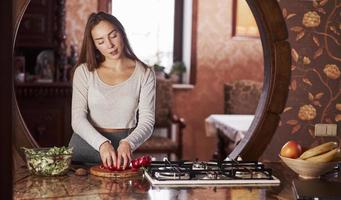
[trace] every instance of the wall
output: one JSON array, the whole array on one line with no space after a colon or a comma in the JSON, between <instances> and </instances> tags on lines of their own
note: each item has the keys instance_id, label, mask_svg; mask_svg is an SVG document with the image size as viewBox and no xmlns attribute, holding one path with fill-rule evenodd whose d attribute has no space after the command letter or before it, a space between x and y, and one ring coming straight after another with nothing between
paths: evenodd
<instances>
[{"instance_id":1,"label":"wall","mask_svg":"<svg viewBox=\"0 0 341 200\"><path fill-rule=\"evenodd\" d=\"M68 48L68 52L69 52L69 48L71 44L76 44L79 50L80 50L81 47L84 30L87 20L88 16L93 12L97 12L98 2L98 0L83 0L81 1L66 1L66 43Z\"/></svg>"},{"instance_id":2,"label":"wall","mask_svg":"<svg viewBox=\"0 0 341 200\"><path fill-rule=\"evenodd\" d=\"M276 160L281 147L287 141L292 139L298 141L302 145L307 147L313 145L329 140L337 140L341 143L341 84L340 77L341 55L341 28L340 21L341 3L335 0L311 1L303 1L281 0L279 2L282 9L289 32L289 39L292 49L292 75L289 95L284 113L281 116L281 121L278 129L272 141L263 155L263 159L270 160ZM314 136L314 123L338 123L338 138L323 138Z\"/></svg>"},{"instance_id":3,"label":"wall","mask_svg":"<svg viewBox=\"0 0 341 200\"><path fill-rule=\"evenodd\" d=\"M193 159L197 158L205 160L212 159L212 155L215 149L216 138L206 137L205 132L204 121L211 113L223 113L223 83L241 79L247 79L261 81L263 80L263 57L261 43L259 39L253 39L239 40L231 39L232 6L230 1L213 0L209 1L199 1L198 8L197 43L197 47L196 51L197 55L197 82L193 90L175 90L174 106L175 112L186 120L187 127L184 132L184 159Z\"/></svg>"}]
</instances>

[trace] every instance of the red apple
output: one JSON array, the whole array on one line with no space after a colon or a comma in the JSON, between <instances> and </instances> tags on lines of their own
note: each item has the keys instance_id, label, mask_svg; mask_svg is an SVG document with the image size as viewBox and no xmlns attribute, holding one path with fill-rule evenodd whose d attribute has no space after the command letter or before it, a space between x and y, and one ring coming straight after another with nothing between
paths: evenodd
<instances>
[{"instance_id":1,"label":"red apple","mask_svg":"<svg viewBox=\"0 0 341 200\"><path fill-rule=\"evenodd\" d=\"M280 152L280 154L281 156L295 159L299 157L300 156L302 152L302 148L300 144L293 140L289 140L286 144L285 143Z\"/></svg>"}]
</instances>

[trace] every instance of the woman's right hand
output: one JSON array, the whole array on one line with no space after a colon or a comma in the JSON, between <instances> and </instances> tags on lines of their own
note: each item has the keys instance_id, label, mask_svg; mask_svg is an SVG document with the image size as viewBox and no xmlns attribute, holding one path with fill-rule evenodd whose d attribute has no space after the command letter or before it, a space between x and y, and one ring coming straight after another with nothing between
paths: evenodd
<instances>
[{"instance_id":1,"label":"woman's right hand","mask_svg":"<svg viewBox=\"0 0 341 200\"><path fill-rule=\"evenodd\" d=\"M113 147L109 141L107 141L102 144L101 145L99 149L100 155L102 162L105 167L116 167L116 153Z\"/></svg>"}]
</instances>

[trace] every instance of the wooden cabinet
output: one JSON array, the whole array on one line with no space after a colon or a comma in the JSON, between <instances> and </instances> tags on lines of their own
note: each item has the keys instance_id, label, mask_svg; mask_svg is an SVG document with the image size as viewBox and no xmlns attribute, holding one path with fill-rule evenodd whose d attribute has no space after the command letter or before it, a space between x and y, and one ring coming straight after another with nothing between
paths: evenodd
<instances>
[{"instance_id":1,"label":"wooden cabinet","mask_svg":"<svg viewBox=\"0 0 341 200\"><path fill-rule=\"evenodd\" d=\"M51 146L60 146L67 145L72 134L71 121L71 92L72 94L71 84L67 83L55 83L51 84L33 83L20 83L22 84L17 84L15 89L19 107L23 118L28 129L39 145L44 147Z\"/></svg>"},{"instance_id":2,"label":"wooden cabinet","mask_svg":"<svg viewBox=\"0 0 341 200\"><path fill-rule=\"evenodd\" d=\"M43 67L48 64L41 61L41 58L39 63L37 59L40 54L47 51L52 52L52 56L40 56L43 57L49 57L46 59L51 60L50 66L54 69L53 76L54 81L66 81L65 72L67 65L66 43L65 24L65 0L30 0L30 1L20 23L15 44L15 55L24 58L24 65L26 77L39 75L39 67Z\"/></svg>"},{"instance_id":3,"label":"wooden cabinet","mask_svg":"<svg viewBox=\"0 0 341 200\"><path fill-rule=\"evenodd\" d=\"M55 40L54 35L56 24L55 18L56 12L56 1L46 0L31 0L30 4L29 4L19 27L17 41L17 47L27 47L52 48L55 46L54 41Z\"/></svg>"}]
</instances>

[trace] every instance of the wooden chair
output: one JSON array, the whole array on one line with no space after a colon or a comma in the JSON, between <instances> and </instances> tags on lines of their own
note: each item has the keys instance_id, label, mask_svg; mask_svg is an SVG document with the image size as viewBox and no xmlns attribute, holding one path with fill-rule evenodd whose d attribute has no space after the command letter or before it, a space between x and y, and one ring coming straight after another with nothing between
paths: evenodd
<instances>
[{"instance_id":1,"label":"wooden chair","mask_svg":"<svg viewBox=\"0 0 341 200\"><path fill-rule=\"evenodd\" d=\"M144 153L166 153L169 158L171 154L175 154L177 159L180 160L182 159L182 145L183 129L186 127L184 119L179 117L172 112L172 95L173 97L172 83L170 80L162 78L157 78L156 83L156 104L155 123L154 132L161 129L166 131L166 135L158 135L154 134L142 145L137 149L137 152Z\"/></svg>"},{"instance_id":2,"label":"wooden chair","mask_svg":"<svg viewBox=\"0 0 341 200\"><path fill-rule=\"evenodd\" d=\"M258 105L258 101L260 97L262 90L262 84L263 83L249 80L238 80L231 83L233 84L227 83L224 84L224 113L227 114L254 114Z\"/></svg>"}]
</instances>

